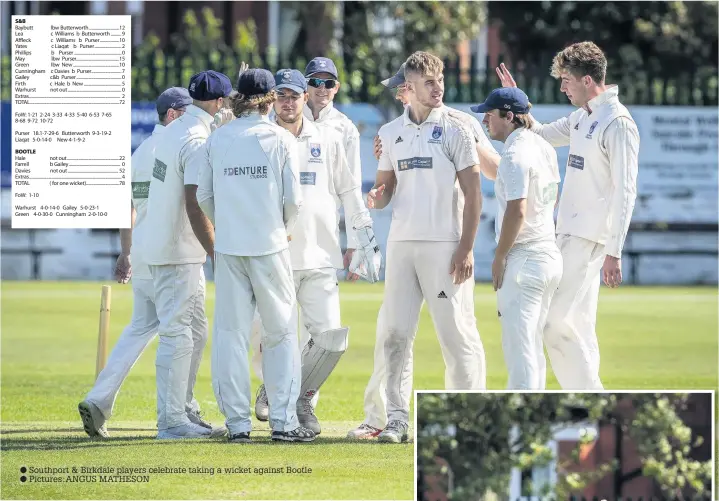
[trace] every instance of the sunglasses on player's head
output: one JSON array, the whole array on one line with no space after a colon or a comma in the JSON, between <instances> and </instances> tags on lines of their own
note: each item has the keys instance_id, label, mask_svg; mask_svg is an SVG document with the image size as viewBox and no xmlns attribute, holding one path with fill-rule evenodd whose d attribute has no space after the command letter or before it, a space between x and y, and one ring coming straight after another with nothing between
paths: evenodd
<instances>
[{"instance_id":1,"label":"sunglasses on player's head","mask_svg":"<svg viewBox=\"0 0 719 501\"><path fill-rule=\"evenodd\" d=\"M309 78L307 81L309 85L315 88L318 88L323 85L326 89L330 89L334 88L337 84L337 80L333 79Z\"/></svg>"}]
</instances>

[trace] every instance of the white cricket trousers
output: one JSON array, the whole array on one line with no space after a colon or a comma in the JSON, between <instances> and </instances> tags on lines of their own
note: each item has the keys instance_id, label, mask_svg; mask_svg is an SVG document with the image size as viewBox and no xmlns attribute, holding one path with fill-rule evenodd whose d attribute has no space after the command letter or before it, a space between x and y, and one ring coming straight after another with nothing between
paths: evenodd
<instances>
[{"instance_id":1,"label":"white cricket trousers","mask_svg":"<svg viewBox=\"0 0 719 501\"><path fill-rule=\"evenodd\" d=\"M423 299L427 302L445 363L445 382L450 390L480 390L486 388L486 372L484 349L477 329L474 311L474 277L456 286L450 273L452 257L459 242L389 241L387 247L384 311L387 331L384 347L387 372L387 421L397 420L408 423L412 387L413 345Z\"/></svg>"},{"instance_id":2,"label":"white cricket trousers","mask_svg":"<svg viewBox=\"0 0 719 501\"><path fill-rule=\"evenodd\" d=\"M552 368L563 390L603 390L599 375L599 348L595 328L600 282L600 272L605 258L604 245L578 237L569 235L558 235L557 244L561 252L563 261L563 274L557 290L551 302L544 331L544 340Z\"/></svg>"},{"instance_id":3,"label":"white cricket trousers","mask_svg":"<svg viewBox=\"0 0 719 501\"><path fill-rule=\"evenodd\" d=\"M301 311L299 315L303 324L299 329L299 344L301 353L311 336L331 330L341 328L339 288L336 269L332 268L293 271L294 282L297 302ZM262 350L260 342L263 328L261 317L257 311L253 320L251 336L251 343L253 351L252 362L252 368L259 379L263 382L262 369ZM292 326L295 328L294 335L297 336L298 319L298 308L293 308ZM319 391L312 397L312 405L316 406L319 395Z\"/></svg>"},{"instance_id":4,"label":"white cricket trousers","mask_svg":"<svg viewBox=\"0 0 719 501\"><path fill-rule=\"evenodd\" d=\"M105 367L100 373L93 387L85 398L98 407L106 419L110 419L118 393L129 372L149 344L157 334L159 323L155 303L153 279L132 279L133 297L133 309L131 321L124 329L110 354ZM196 412L200 410L199 404L194 397L194 386L208 336L208 325L204 307L205 303L204 299L195 303L195 311L191 324L193 343L193 352L185 408L189 411ZM200 281L203 299L205 294L205 278L203 270Z\"/></svg>"},{"instance_id":5,"label":"white cricket trousers","mask_svg":"<svg viewBox=\"0 0 719 501\"><path fill-rule=\"evenodd\" d=\"M509 375L507 390L542 390L546 388L546 363L542 338L550 303L562 277L562 257L555 241L537 243L517 244L509 251L502 285L497 292L497 301L498 313L502 331L502 343L505 361Z\"/></svg>"},{"instance_id":6,"label":"white cricket trousers","mask_svg":"<svg viewBox=\"0 0 719 501\"><path fill-rule=\"evenodd\" d=\"M199 410L199 406L192 396L197 374L207 340L207 321L205 313L205 281L203 263L174 265L149 265L153 280L155 305L159 322L158 330L159 342L156 357L156 366L158 431L190 423L186 413L187 409L186 402L192 402L193 410Z\"/></svg>"},{"instance_id":7,"label":"white cricket trousers","mask_svg":"<svg viewBox=\"0 0 719 501\"><path fill-rule=\"evenodd\" d=\"M252 427L250 408L251 390L248 357L251 326L256 306L264 323L261 341L263 350L262 367L269 404L269 421L273 431L292 431L300 425L295 411L301 385L300 356L292 315L296 298L288 249L279 252L265 256L251 257L235 256L215 253L215 275L216 293L212 364L213 386L220 410L224 414L230 434L250 432Z\"/></svg>"}]
</instances>

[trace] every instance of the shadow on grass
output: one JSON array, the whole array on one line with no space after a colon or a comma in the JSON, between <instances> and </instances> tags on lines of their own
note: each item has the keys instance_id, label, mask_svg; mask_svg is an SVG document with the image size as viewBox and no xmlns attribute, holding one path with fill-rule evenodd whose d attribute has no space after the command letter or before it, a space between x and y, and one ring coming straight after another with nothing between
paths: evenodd
<instances>
[{"instance_id":1,"label":"shadow on grass","mask_svg":"<svg viewBox=\"0 0 719 501\"><path fill-rule=\"evenodd\" d=\"M158 440L153 436L132 436L112 437L105 439L82 437L62 437L39 439L4 438L0 444L0 451L40 451L55 450L59 451L90 448L108 448L132 446L148 446L180 444L186 444L190 443L199 445L220 444L224 446L235 447L269 446L276 447L286 446L293 447L316 447L326 445L349 445L382 447L383 446L412 446L411 442L403 444L382 444L373 440L352 441L342 437L318 437L314 442L306 443L274 442L268 436L253 437L251 444L228 443L226 437L202 439L182 440ZM82 430L70 429L68 430L53 430L53 432L82 432ZM151 431L141 429L138 431Z\"/></svg>"},{"instance_id":2,"label":"shadow on grass","mask_svg":"<svg viewBox=\"0 0 719 501\"><path fill-rule=\"evenodd\" d=\"M16 434L48 433L84 433L83 428L79 427L78 428L50 429L43 429L39 428L27 429L0 430L0 436ZM156 428L108 428L108 432L157 432Z\"/></svg>"}]
</instances>

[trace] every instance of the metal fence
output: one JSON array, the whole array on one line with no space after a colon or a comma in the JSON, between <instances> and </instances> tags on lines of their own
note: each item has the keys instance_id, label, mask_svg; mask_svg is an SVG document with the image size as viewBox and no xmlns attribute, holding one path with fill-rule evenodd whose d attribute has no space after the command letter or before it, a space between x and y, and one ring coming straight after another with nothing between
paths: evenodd
<instances>
[{"instance_id":1,"label":"metal fence","mask_svg":"<svg viewBox=\"0 0 719 501\"><path fill-rule=\"evenodd\" d=\"M275 71L283 67L304 68L308 60L301 59L270 64L265 54L239 54L229 47L225 46L200 52L160 51L135 50L132 55L132 99L136 101L154 101L157 95L169 86L185 86L194 72L209 68L226 73L234 80L242 60L251 61L254 66L260 66ZM635 67L632 71L616 70L620 77L615 79L610 70L607 81L619 85L623 103L629 105L718 106L718 85L716 69L701 69L692 74L657 75ZM483 100L490 90L500 85L493 66L487 61L483 68L478 66L477 59L472 57L470 67L462 67L454 60L445 60L445 102L477 102ZM382 89L381 82L397 70L388 63L375 61L371 70L364 67L348 68L339 63L342 83L338 98L340 102L362 102L374 104L386 104L392 98ZM535 61L513 63L512 71L518 85L527 93L534 104L566 104L568 99L560 92L558 82L549 75L551 57ZM2 56L2 100L11 100L11 56Z\"/></svg>"}]
</instances>

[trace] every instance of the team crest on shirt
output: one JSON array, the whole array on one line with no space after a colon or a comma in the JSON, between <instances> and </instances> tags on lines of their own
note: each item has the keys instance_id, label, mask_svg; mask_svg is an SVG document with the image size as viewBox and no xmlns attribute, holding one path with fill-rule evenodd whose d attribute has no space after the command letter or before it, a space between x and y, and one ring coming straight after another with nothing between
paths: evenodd
<instances>
[{"instance_id":1,"label":"team crest on shirt","mask_svg":"<svg viewBox=\"0 0 719 501\"><path fill-rule=\"evenodd\" d=\"M593 131L594 131L598 124L598 121L594 121L591 125L589 129L588 133L586 136L587 139L591 139Z\"/></svg>"},{"instance_id":2,"label":"team crest on shirt","mask_svg":"<svg viewBox=\"0 0 719 501\"><path fill-rule=\"evenodd\" d=\"M307 161L314 163L321 163L322 161L320 157L321 157L321 144L317 143L310 143L310 148L311 158Z\"/></svg>"},{"instance_id":3,"label":"team crest on shirt","mask_svg":"<svg viewBox=\"0 0 719 501\"><path fill-rule=\"evenodd\" d=\"M432 133L432 138L436 140L440 138L441 137L443 128L439 126L435 126Z\"/></svg>"}]
</instances>

